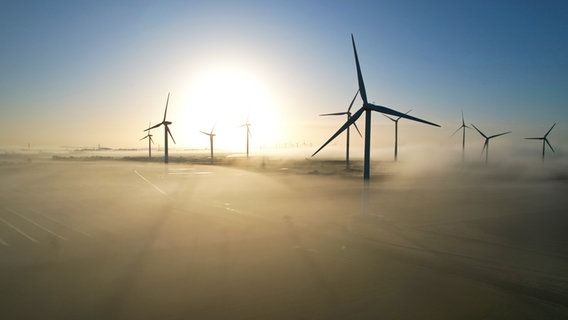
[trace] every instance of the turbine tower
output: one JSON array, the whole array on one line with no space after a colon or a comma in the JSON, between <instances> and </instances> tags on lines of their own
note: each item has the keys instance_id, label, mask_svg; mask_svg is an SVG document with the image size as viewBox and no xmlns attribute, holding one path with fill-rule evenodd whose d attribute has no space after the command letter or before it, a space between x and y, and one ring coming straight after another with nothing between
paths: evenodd
<instances>
[{"instance_id":1,"label":"turbine tower","mask_svg":"<svg viewBox=\"0 0 568 320\"><path fill-rule=\"evenodd\" d=\"M400 117L427 124L439 127L439 125L411 116L405 114L386 107L372 104L368 102L364 83L359 62L353 35L351 35L352 42L357 72L359 92L363 101L361 108L356 112L353 115L340 129L312 155L312 158L316 154L358 119L365 112L365 135L364 168L364 172L363 177L365 182L368 182L370 178L370 157L371 135L371 116L373 111Z\"/></svg>"},{"instance_id":2,"label":"turbine tower","mask_svg":"<svg viewBox=\"0 0 568 320\"><path fill-rule=\"evenodd\" d=\"M394 156L394 160L397 161L398 157L398 122L401 118L400 116L396 118L396 119L383 114L386 117L395 123L395 143ZM406 114L407 114L413 110L410 110L405 113Z\"/></svg>"},{"instance_id":3,"label":"turbine tower","mask_svg":"<svg viewBox=\"0 0 568 320\"><path fill-rule=\"evenodd\" d=\"M251 125L249 122L248 116L245 124L244 124L239 127L246 127L246 152L247 160L249 157L249 138L253 137L252 136L250 131L250 127Z\"/></svg>"},{"instance_id":4,"label":"turbine tower","mask_svg":"<svg viewBox=\"0 0 568 320\"><path fill-rule=\"evenodd\" d=\"M552 151L555 152L555 151L549 142L547 138L548 135L552 130L556 124L556 122L547 132L543 137L538 137L526 138L524 139L535 140L542 140L542 160L544 163L545 155L545 145L547 144Z\"/></svg>"},{"instance_id":5,"label":"turbine tower","mask_svg":"<svg viewBox=\"0 0 568 320\"><path fill-rule=\"evenodd\" d=\"M140 141L144 139L148 138L148 145L149 159L151 159L151 144L154 144L152 137L154 135L152 135L150 130L149 129L147 135L140 139ZM149 123L149 126L151 126L151 123Z\"/></svg>"},{"instance_id":6,"label":"turbine tower","mask_svg":"<svg viewBox=\"0 0 568 320\"><path fill-rule=\"evenodd\" d=\"M458 128L454 132L451 136L455 135L461 128L463 130L462 135L462 162L464 161L465 155L465 134L466 130L465 129L470 127L466 125L464 120L463 109L462 112L462 125Z\"/></svg>"},{"instance_id":7,"label":"turbine tower","mask_svg":"<svg viewBox=\"0 0 568 320\"><path fill-rule=\"evenodd\" d=\"M476 127L475 125L471 124L485 139L484 145L482 151L482 155L485 150L485 152L486 157L485 162L486 166L488 162L488 158L489 144L490 139L500 136L511 133L511 131L506 132L498 134L493 135L491 136L487 136Z\"/></svg>"},{"instance_id":8,"label":"turbine tower","mask_svg":"<svg viewBox=\"0 0 568 320\"><path fill-rule=\"evenodd\" d=\"M143 131L148 131L152 129L156 128L162 125L164 126L164 155L165 153L164 159L164 163L168 163L169 162L168 155L168 135L169 135L174 143L175 145L175 139L174 139L168 126L172 124L172 122L166 120L167 110L169 101L170 93L168 93L163 120L159 123Z\"/></svg>"},{"instance_id":9,"label":"turbine tower","mask_svg":"<svg viewBox=\"0 0 568 320\"><path fill-rule=\"evenodd\" d=\"M214 161L214 147L213 149L214 144L213 139L214 141L214 136L217 136L213 132L215 128L215 125L214 125L210 133L208 133L203 131L199 131L202 133L210 137L210 154L211 159L210 161L212 165Z\"/></svg>"},{"instance_id":10,"label":"turbine tower","mask_svg":"<svg viewBox=\"0 0 568 320\"><path fill-rule=\"evenodd\" d=\"M347 121L349 121L352 115L350 111L356 98L359 93L358 89L350 104L346 112L338 112L334 113L320 114L320 116L329 116L342 115L346 115L347 117ZM349 161L350 138L350 129L349 127L345 130L347 130L346 135L347 133L346 142L346 169L349 169L350 164ZM362 138L361 132L360 132L358 127L357 126L355 122L354 125L357 131Z\"/></svg>"}]
</instances>

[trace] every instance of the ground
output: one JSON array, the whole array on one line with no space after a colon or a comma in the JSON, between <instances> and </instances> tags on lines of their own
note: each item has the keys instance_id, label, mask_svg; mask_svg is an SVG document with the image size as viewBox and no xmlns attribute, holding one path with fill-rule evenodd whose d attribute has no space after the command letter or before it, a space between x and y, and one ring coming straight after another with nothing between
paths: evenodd
<instances>
[{"instance_id":1,"label":"ground","mask_svg":"<svg viewBox=\"0 0 568 320\"><path fill-rule=\"evenodd\" d=\"M166 164L106 159L40 159L4 158L0 163L0 307L4 319L431 319L564 319L568 317L568 189L566 176L543 169L530 173L514 169L496 172L478 167L419 173L390 163L378 168L366 190L357 167L345 172L338 163L301 160L290 162L234 161L212 166L187 162Z\"/></svg>"}]
</instances>

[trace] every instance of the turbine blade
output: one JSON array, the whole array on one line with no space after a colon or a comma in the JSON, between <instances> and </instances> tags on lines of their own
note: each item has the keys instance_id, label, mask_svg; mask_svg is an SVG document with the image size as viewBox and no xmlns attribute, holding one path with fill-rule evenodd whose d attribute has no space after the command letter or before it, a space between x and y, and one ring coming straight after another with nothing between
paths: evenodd
<instances>
[{"instance_id":1,"label":"turbine blade","mask_svg":"<svg viewBox=\"0 0 568 320\"><path fill-rule=\"evenodd\" d=\"M557 123L553 124L553 125L547 132L544 136L545 139L551 131L553 129L556 124Z\"/></svg>"},{"instance_id":2,"label":"turbine blade","mask_svg":"<svg viewBox=\"0 0 568 320\"><path fill-rule=\"evenodd\" d=\"M214 125L215 126L213 126L210 134L213 135L214 130L216 126L216 122Z\"/></svg>"},{"instance_id":3,"label":"turbine blade","mask_svg":"<svg viewBox=\"0 0 568 320\"><path fill-rule=\"evenodd\" d=\"M485 138L487 139L485 140L483 148L481 154L483 154L483 153L486 149L488 147L488 143L489 139Z\"/></svg>"},{"instance_id":4,"label":"turbine blade","mask_svg":"<svg viewBox=\"0 0 568 320\"><path fill-rule=\"evenodd\" d=\"M384 114L382 114L383 116L389 119L394 122L398 121L398 120Z\"/></svg>"},{"instance_id":5,"label":"turbine blade","mask_svg":"<svg viewBox=\"0 0 568 320\"><path fill-rule=\"evenodd\" d=\"M413 110L411 109L409 110L404 114L407 114L411 112ZM401 117L399 116L396 120L396 121L400 120Z\"/></svg>"},{"instance_id":6,"label":"turbine blade","mask_svg":"<svg viewBox=\"0 0 568 320\"><path fill-rule=\"evenodd\" d=\"M440 127L440 125L431 122L418 118L399 112L389 108L383 106L379 106L368 103L364 106L374 111L395 116L427 124L434 126Z\"/></svg>"},{"instance_id":7,"label":"turbine blade","mask_svg":"<svg viewBox=\"0 0 568 320\"><path fill-rule=\"evenodd\" d=\"M154 142L151 136L150 135L150 140L153 145L154 143Z\"/></svg>"},{"instance_id":8,"label":"turbine blade","mask_svg":"<svg viewBox=\"0 0 568 320\"><path fill-rule=\"evenodd\" d=\"M467 126L465 124L463 110L461 110L462 116L462 126Z\"/></svg>"},{"instance_id":9,"label":"turbine blade","mask_svg":"<svg viewBox=\"0 0 568 320\"><path fill-rule=\"evenodd\" d=\"M358 80L359 91L362 99L365 104L368 102L367 99L366 91L365 87L358 57L354 39L353 34L351 34L353 48L355 59L357 72Z\"/></svg>"},{"instance_id":10,"label":"turbine blade","mask_svg":"<svg viewBox=\"0 0 568 320\"><path fill-rule=\"evenodd\" d=\"M362 135L360 131L355 122L353 124L358 133L359 133L360 137L362 137Z\"/></svg>"},{"instance_id":11,"label":"turbine blade","mask_svg":"<svg viewBox=\"0 0 568 320\"><path fill-rule=\"evenodd\" d=\"M169 101L170 93L168 93L166 104L165 109L163 121L164 123L166 120L166 118L168 106Z\"/></svg>"},{"instance_id":12,"label":"turbine blade","mask_svg":"<svg viewBox=\"0 0 568 320\"><path fill-rule=\"evenodd\" d=\"M140 141L145 139L149 137L150 136L146 136L140 139L138 140Z\"/></svg>"},{"instance_id":13,"label":"turbine blade","mask_svg":"<svg viewBox=\"0 0 568 320\"><path fill-rule=\"evenodd\" d=\"M452 134L451 136L455 135L458 131L461 131L459 130L463 128L463 126L461 126L455 130Z\"/></svg>"},{"instance_id":14,"label":"turbine blade","mask_svg":"<svg viewBox=\"0 0 568 320\"><path fill-rule=\"evenodd\" d=\"M511 133L511 131L507 132L506 132L490 136L490 137L487 138L489 139L494 138L500 136Z\"/></svg>"},{"instance_id":15,"label":"turbine blade","mask_svg":"<svg viewBox=\"0 0 568 320\"><path fill-rule=\"evenodd\" d=\"M360 108L352 117L348 119L342 127L330 138L315 152L312 154L312 158L314 156L327 145L332 141L340 134L358 119L365 110L364 108Z\"/></svg>"},{"instance_id":16,"label":"turbine blade","mask_svg":"<svg viewBox=\"0 0 568 320\"><path fill-rule=\"evenodd\" d=\"M532 137L530 138L526 138L524 139L533 140L543 140L546 138L536 137Z\"/></svg>"},{"instance_id":17,"label":"turbine blade","mask_svg":"<svg viewBox=\"0 0 568 320\"><path fill-rule=\"evenodd\" d=\"M175 140L168 126L166 126L166 130L169 135L174 143L175 144L176 144Z\"/></svg>"},{"instance_id":18,"label":"turbine blade","mask_svg":"<svg viewBox=\"0 0 568 320\"><path fill-rule=\"evenodd\" d=\"M209 136L210 134L210 133L202 131L199 131L202 133Z\"/></svg>"},{"instance_id":19,"label":"turbine blade","mask_svg":"<svg viewBox=\"0 0 568 320\"><path fill-rule=\"evenodd\" d=\"M359 89L358 89L349 106L347 112L349 113L353 105L356 98L360 91Z\"/></svg>"},{"instance_id":20,"label":"turbine blade","mask_svg":"<svg viewBox=\"0 0 568 320\"><path fill-rule=\"evenodd\" d=\"M546 143L550 148L554 153L555 151L547 139L545 138L544 140Z\"/></svg>"},{"instance_id":21,"label":"turbine blade","mask_svg":"<svg viewBox=\"0 0 568 320\"><path fill-rule=\"evenodd\" d=\"M487 136L478 129L475 125L471 123L471 124L483 137L487 139Z\"/></svg>"},{"instance_id":22,"label":"turbine blade","mask_svg":"<svg viewBox=\"0 0 568 320\"><path fill-rule=\"evenodd\" d=\"M341 115L345 115L349 113L347 112L338 112L334 113L321 114L318 116L330 116Z\"/></svg>"},{"instance_id":23,"label":"turbine blade","mask_svg":"<svg viewBox=\"0 0 568 320\"><path fill-rule=\"evenodd\" d=\"M164 123L160 123L158 124L157 124L144 130L144 131L148 131L152 129L156 128L162 125Z\"/></svg>"}]
</instances>

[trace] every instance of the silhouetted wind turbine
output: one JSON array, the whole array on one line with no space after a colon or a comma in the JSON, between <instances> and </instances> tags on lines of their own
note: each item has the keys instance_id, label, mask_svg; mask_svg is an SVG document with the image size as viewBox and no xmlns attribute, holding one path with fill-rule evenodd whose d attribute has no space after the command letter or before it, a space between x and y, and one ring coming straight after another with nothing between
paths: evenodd
<instances>
[{"instance_id":1,"label":"silhouetted wind turbine","mask_svg":"<svg viewBox=\"0 0 568 320\"><path fill-rule=\"evenodd\" d=\"M320 114L320 116L328 116L343 115L347 115L347 121L349 121L352 115L350 111L356 98L359 93L358 89L350 104L347 111L345 112L338 112L334 113ZM350 135L350 129L348 126L346 133L347 134L346 141L346 169L349 169L349 157ZM357 127L356 123L353 123L357 131L362 138L361 132L360 132L358 127Z\"/></svg>"},{"instance_id":2,"label":"silhouetted wind turbine","mask_svg":"<svg viewBox=\"0 0 568 320\"><path fill-rule=\"evenodd\" d=\"M394 156L394 160L397 161L398 155L398 122L401 118L400 116L396 118L396 119L383 114L386 117L395 123L395 143ZM405 113L406 114L407 114L413 110L410 110Z\"/></svg>"},{"instance_id":3,"label":"silhouetted wind turbine","mask_svg":"<svg viewBox=\"0 0 568 320\"><path fill-rule=\"evenodd\" d=\"M140 139L140 141L144 139L148 138L148 144L149 150L148 148L149 154L149 158L151 158L151 144L154 144L152 137L154 135L152 135L150 130L149 129L147 135ZM151 124L152 123L149 123L149 127Z\"/></svg>"},{"instance_id":4,"label":"silhouetted wind turbine","mask_svg":"<svg viewBox=\"0 0 568 320\"><path fill-rule=\"evenodd\" d=\"M239 127L246 127L246 152L247 160L249 157L249 138L253 137L252 136L250 131L250 127L251 125L249 122L248 116L245 124L244 124Z\"/></svg>"},{"instance_id":5,"label":"silhouetted wind turbine","mask_svg":"<svg viewBox=\"0 0 568 320\"><path fill-rule=\"evenodd\" d=\"M548 135L552 130L556 124L556 122L547 132L543 137L539 137L527 138L524 139L535 140L542 140L542 161L544 161L545 157L545 145L548 144L548 145L553 152L555 152L555 151L549 142L547 138Z\"/></svg>"},{"instance_id":6,"label":"silhouetted wind turbine","mask_svg":"<svg viewBox=\"0 0 568 320\"><path fill-rule=\"evenodd\" d=\"M465 124L463 112L462 110L462 125L453 132L452 136L454 135L461 129L463 130L462 135L462 161L464 160L465 154L465 136L466 128L471 128Z\"/></svg>"},{"instance_id":7,"label":"silhouetted wind turbine","mask_svg":"<svg viewBox=\"0 0 568 320\"><path fill-rule=\"evenodd\" d=\"M404 118L420 122L439 127L439 125L411 116L402 113L386 107L372 104L368 102L364 83L359 62L353 35L351 35L354 54L355 58L358 80L359 92L363 101L362 107L356 112L352 116L339 130L312 155L312 157L316 154L352 124L365 112L365 142L364 165L364 180L367 181L370 179L370 156L371 134L371 112L374 111Z\"/></svg>"},{"instance_id":8,"label":"silhouetted wind turbine","mask_svg":"<svg viewBox=\"0 0 568 320\"><path fill-rule=\"evenodd\" d=\"M498 134L493 135L488 137L475 126L476 125L471 124L485 139L484 145L482 151L482 155L485 150L486 158L485 163L487 166L488 160L489 140L496 137L511 133L511 131L506 132Z\"/></svg>"},{"instance_id":9,"label":"silhouetted wind turbine","mask_svg":"<svg viewBox=\"0 0 568 320\"><path fill-rule=\"evenodd\" d=\"M217 136L213 132L215 128L215 125L214 125L210 133L209 133L203 131L199 131L202 133L209 136L210 138L210 145L211 163L215 162L214 161L214 151L213 145L214 147L213 139L214 141L214 136Z\"/></svg>"},{"instance_id":10,"label":"silhouetted wind turbine","mask_svg":"<svg viewBox=\"0 0 568 320\"><path fill-rule=\"evenodd\" d=\"M168 163L168 135L169 135L174 143L175 145L175 140L172 135L170 131L168 126L172 124L172 122L168 121L166 121L167 110L169 101L170 93L168 93L165 109L163 121L143 131L148 131L152 129L156 128L162 125L164 125L164 140L165 138L164 147L165 154L164 161L166 163Z\"/></svg>"}]
</instances>

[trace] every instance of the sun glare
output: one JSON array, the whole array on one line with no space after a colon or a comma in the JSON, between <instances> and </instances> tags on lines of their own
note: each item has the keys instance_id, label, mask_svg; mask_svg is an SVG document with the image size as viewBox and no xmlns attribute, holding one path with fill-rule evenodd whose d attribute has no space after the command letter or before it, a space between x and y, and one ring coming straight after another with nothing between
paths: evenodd
<instances>
[{"instance_id":1,"label":"sun glare","mask_svg":"<svg viewBox=\"0 0 568 320\"><path fill-rule=\"evenodd\" d=\"M184 111L182 116L190 125L186 128L181 128L190 140L189 145L199 148L209 148L209 139L198 131L210 132L215 125L215 150L222 150L236 152L244 151L246 144L246 127L240 127L248 121L251 125L251 150L257 149L263 146L269 146L279 139L280 133L280 126L277 120L278 114L276 104L264 82L254 74L248 71L234 67L209 68L203 72L194 76L188 85L184 104Z\"/></svg>"}]
</instances>

